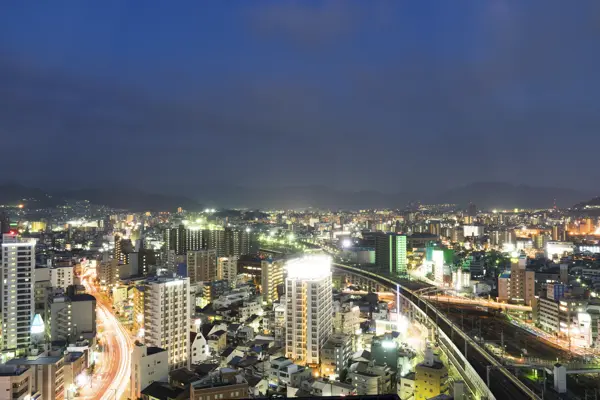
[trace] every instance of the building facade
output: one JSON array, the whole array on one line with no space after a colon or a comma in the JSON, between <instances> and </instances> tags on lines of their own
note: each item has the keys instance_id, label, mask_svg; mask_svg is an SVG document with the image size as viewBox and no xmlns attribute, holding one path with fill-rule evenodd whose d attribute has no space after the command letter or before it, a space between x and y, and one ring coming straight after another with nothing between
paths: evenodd
<instances>
[{"instance_id":1,"label":"building facade","mask_svg":"<svg viewBox=\"0 0 600 400\"><path fill-rule=\"evenodd\" d=\"M375 261L377 266L380 270L388 272L393 275L406 275L407 271L407 239L406 235L392 233L387 234L379 234L375 236Z\"/></svg>"},{"instance_id":2,"label":"building facade","mask_svg":"<svg viewBox=\"0 0 600 400\"><path fill-rule=\"evenodd\" d=\"M144 289L138 289L139 293L144 293L140 297L143 302L143 314L134 315L134 321L139 321L146 345L166 349L169 355L169 368L174 369L184 367L189 367L189 329L190 325L189 306L189 278L157 278L147 280L140 284Z\"/></svg>"},{"instance_id":3,"label":"building facade","mask_svg":"<svg viewBox=\"0 0 600 400\"><path fill-rule=\"evenodd\" d=\"M217 254L216 250L199 250L195 251L189 251L187 254L187 266L188 276L190 280L190 284L214 280L216 278L217 262Z\"/></svg>"},{"instance_id":4,"label":"building facade","mask_svg":"<svg viewBox=\"0 0 600 400\"><path fill-rule=\"evenodd\" d=\"M17 355L25 352L29 346L31 337L30 332L35 310L35 294L34 290L35 272L35 249L36 243L35 239L22 238L14 234L4 234L2 244L2 281L0 285L0 294L2 322L2 333L1 348L3 354L12 353Z\"/></svg>"},{"instance_id":5,"label":"building facade","mask_svg":"<svg viewBox=\"0 0 600 400\"><path fill-rule=\"evenodd\" d=\"M49 277L52 287L57 288L61 288L65 290L69 286L73 285L74 275L74 268L69 262L69 265L58 265L49 269Z\"/></svg>"},{"instance_id":6,"label":"building facade","mask_svg":"<svg viewBox=\"0 0 600 400\"><path fill-rule=\"evenodd\" d=\"M325 256L307 256L286 262L287 273L286 284L286 356L296 362L312 365L318 365L320 361L319 351L333 333L331 259Z\"/></svg>"},{"instance_id":7,"label":"building facade","mask_svg":"<svg viewBox=\"0 0 600 400\"><path fill-rule=\"evenodd\" d=\"M231 256L229 257L219 257L217 261L217 280L225 280L233 285L237 276L237 272L238 256Z\"/></svg>"},{"instance_id":8,"label":"building facade","mask_svg":"<svg viewBox=\"0 0 600 400\"><path fill-rule=\"evenodd\" d=\"M131 358L131 376L130 381L132 398L141 398L141 391L156 381L160 381L167 382L169 370L168 363L168 352L164 349L156 347L149 347L138 342L134 346Z\"/></svg>"},{"instance_id":9,"label":"building facade","mask_svg":"<svg viewBox=\"0 0 600 400\"><path fill-rule=\"evenodd\" d=\"M263 260L261 263L261 290L263 301L268 304L271 304L279 299L279 294L278 289L284 282L284 260L269 261Z\"/></svg>"}]
</instances>

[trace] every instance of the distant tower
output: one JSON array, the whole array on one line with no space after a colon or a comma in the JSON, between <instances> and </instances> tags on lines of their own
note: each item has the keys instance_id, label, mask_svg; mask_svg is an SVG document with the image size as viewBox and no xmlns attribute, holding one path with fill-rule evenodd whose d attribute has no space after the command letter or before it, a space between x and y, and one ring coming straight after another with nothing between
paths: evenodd
<instances>
[{"instance_id":1,"label":"distant tower","mask_svg":"<svg viewBox=\"0 0 600 400\"><path fill-rule=\"evenodd\" d=\"M6 233L9 233L10 229L10 223L8 215L5 213L0 213L0 242L1 240L1 236Z\"/></svg>"},{"instance_id":2,"label":"distant tower","mask_svg":"<svg viewBox=\"0 0 600 400\"><path fill-rule=\"evenodd\" d=\"M474 204L470 202L468 207L467 212L468 216L473 217L477 216L477 206Z\"/></svg>"}]
</instances>

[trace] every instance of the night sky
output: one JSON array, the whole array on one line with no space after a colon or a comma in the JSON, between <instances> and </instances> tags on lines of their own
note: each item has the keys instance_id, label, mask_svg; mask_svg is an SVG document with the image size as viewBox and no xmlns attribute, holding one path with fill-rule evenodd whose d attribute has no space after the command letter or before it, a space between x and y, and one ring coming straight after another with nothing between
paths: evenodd
<instances>
[{"instance_id":1,"label":"night sky","mask_svg":"<svg viewBox=\"0 0 600 400\"><path fill-rule=\"evenodd\" d=\"M496 181L585 189L599 183L598 150L600 143L600 1L515 0L431 1L212 1L55 1L44 2L8 1L0 2L0 160L11 168L0 168L0 181L11 180L33 185L89 186L124 183L158 192L214 183L249 186L325 185L344 190L374 189L388 192L452 187L476 181Z\"/></svg>"}]
</instances>

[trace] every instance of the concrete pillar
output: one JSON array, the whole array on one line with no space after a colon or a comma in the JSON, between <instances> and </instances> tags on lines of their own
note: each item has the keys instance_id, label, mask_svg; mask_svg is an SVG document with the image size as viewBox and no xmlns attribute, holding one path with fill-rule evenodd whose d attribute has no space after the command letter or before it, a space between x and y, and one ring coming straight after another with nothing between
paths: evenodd
<instances>
[{"instance_id":1,"label":"concrete pillar","mask_svg":"<svg viewBox=\"0 0 600 400\"><path fill-rule=\"evenodd\" d=\"M553 373L554 377L554 389L559 393L566 393L567 391L566 367L558 363L554 365Z\"/></svg>"},{"instance_id":2,"label":"concrete pillar","mask_svg":"<svg viewBox=\"0 0 600 400\"><path fill-rule=\"evenodd\" d=\"M455 381L453 387L453 396L454 400L467 400L466 393L467 395L467 389L464 381Z\"/></svg>"}]
</instances>

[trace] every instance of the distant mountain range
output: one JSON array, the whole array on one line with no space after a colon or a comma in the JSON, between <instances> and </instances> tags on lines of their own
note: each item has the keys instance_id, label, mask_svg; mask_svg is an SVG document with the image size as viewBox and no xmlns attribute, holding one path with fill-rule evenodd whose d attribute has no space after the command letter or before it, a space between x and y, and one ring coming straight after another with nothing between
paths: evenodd
<instances>
[{"instance_id":1,"label":"distant mountain range","mask_svg":"<svg viewBox=\"0 0 600 400\"><path fill-rule=\"evenodd\" d=\"M60 190L46 191L40 189L27 187L13 183L0 185L0 204L10 205L24 203L30 208L43 208L63 204L68 200L87 200L94 204L120 209L126 209L134 211L141 211L150 210L154 211L167 210L174 210L180 207L190 210L199 210L203 209L202 205L198 202L182 196L155 194L132 188L117 187L58 191Z\"/></svg>"},{"instance_id":2,"label":"distant mountain range","mask_svg":"<svg viewBox=\"0 0 600 400\"><path fill-rule=\"evenodd\" d=\"M188 210L200 210L204 208L203 203L210 207L227 208L279 208L286 209L311 207L329 209L402 208L410 202L419 201L424 204L441 203L452 203L465 206L472 202L482 209L539 208L552 207L555 201L559 207L569 207L586 198L591 198L598 194L568 189L515 185L506 183L480 182L430 195L420 195L408 192L386 193L375 191L360 191L354 192L342 191L323 186L302 186L278 188L254 188L231 186L200 186L192 191L185 192L185 196L162 194L155 194L128 187L116 187L58 191L59 190L46 191L11 183L0 186L0 204L34 203L39 207L61 204L66 200L88 200L93 203L112 207L138 211L147 210L175 210L178 206Z\"/></svg>"},{"instance_id":3,"label":"distant mountain range","mask_svg":"<svg viewBox=\"0 0 600 400\"><path fill-rule=\"evenodd\" d=\"M596 214L600 213L600 197L595 197L591 199L586 201L580 202L574 205L573 208L580 210L592 211L596 213Z\"/></svg>"},{"instance_id":4,"label":"distant mountain range","mask_svg":"<svg viewBox=\"0 0 600 400\"><path fill-rule=\"evenodd\" d=\"M410 202L420 202L424 204L432 204L451 203L466 207L470 203L474 203L481 209L541 208L554 206L555 201L558 207L569 207L582 199L592 197L593 193L561 188L539 187L490 182L479 182L432 194L421 194L408 192L386 193L375 191L363 191L353 192L341 191L323 186L288 187L275 189L215 186L202 188L198 193L187 193L188 197L193 197L211 205L223 207L274 208L291 208L316 207L332 209L392 208L402 208Z\"/></svg>"}]
</instances>

